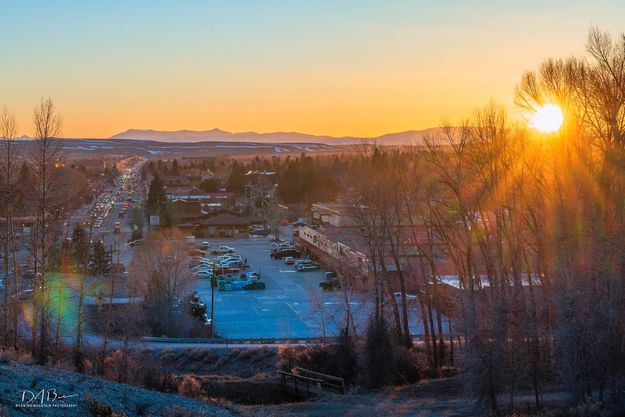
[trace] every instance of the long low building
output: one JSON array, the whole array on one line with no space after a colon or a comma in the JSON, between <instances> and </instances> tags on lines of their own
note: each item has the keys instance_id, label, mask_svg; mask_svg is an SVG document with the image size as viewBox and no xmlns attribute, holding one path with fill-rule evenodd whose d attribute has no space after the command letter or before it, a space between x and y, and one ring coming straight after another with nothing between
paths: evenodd
<instances>
[{"instance_id":1,"label":"long low building","mask_svg":"<svg viewBox=\"0 0 625 417\"><path fill-rule=\"evenodd\" d=\"M338 241L334 241L328 238L325 234L320 232L309 226L301 226L299 229L299 237L300 241L304 242L324 253L341 264L351 269L354 273L358 273L366 276L369 272L369 262L365 254L351 248L347 245Z\"/></svg>"},{"instance_id":2,"label":"long low building","mask_svg":"<svg viewBox=\"0 0 625 417\"><path fill-rule=\"evenodd\" d=\"M177 225L178 228L197 237L234 237L247 236L249 232L249 226L254 225L266 225L266 220L258 216L242 216L232 213L224 212L207 217L196 219L190 222Z\"/></svg>"}]
</instances>

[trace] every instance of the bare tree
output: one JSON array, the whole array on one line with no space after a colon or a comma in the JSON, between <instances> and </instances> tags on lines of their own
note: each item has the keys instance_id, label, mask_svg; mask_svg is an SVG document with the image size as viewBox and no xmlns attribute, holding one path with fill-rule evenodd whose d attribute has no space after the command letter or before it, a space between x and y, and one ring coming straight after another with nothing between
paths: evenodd
<instances>
[{"instance_id":1,"label":"bare tree","mask_svg":"<svg viewBox=\"0 0 625 417\"><path fill-rule=\"evenodd\" d=\"M159 335L165 334L170 336L174 331L174 325L173 320L175 308L180 302L190 282L190 275L187 267L188 253L184 236L174 231L157 231L149 234L146 238L144 245L136 251L130 266L131 282L134 292L143 298L148 320L153 333Z\"/></svg>"},{"instance_id":2,"label":"bare tree","mask_svg":"<svg viewBox=\"0 0 625 417\"><path fill-rule=\"evenodd\" d=\"M46 276L48 265L48 254L51 242L51 237L49 233L52 210L50 198L52 194L57 176L55 171L61 162L61 144L58 138L62 128L62 119L52 101L42 99L41 103L34 108L33 115L33 141L29 157L29 164L35 179L36 208L34 237L31 249L35 260L34 303L33 315L34 321L32 336L32 350L39 363L46 363L48 355L48 319L49 295L46 283ZM39 345L37 350L37 344L36 326L39 326Z\"/></svg>"},{"instance_id":3,"label":"bare tree","mask_svg":"<svg viewBox=\"0 0 625 417\"><path fill-rule=\"evenodd\" d=\"M0 136L2 140L2 152L0 164L0 171L3 181L3 198L5 225L3 243L4 267L4 274L3 319L3 344L5 348L11 345L17 348L18 297L18 272L15 254L15 244L13 226L14 192L17 170L18 151L14 143L17 137L18 131L17 123L14 114L5 106L0 113ZM13 302L11 316L9 319L9 306L10 294ZM8 281L11 274L11 263L13 267L11 282ZM12 331L11 340L8 336Z\"/></svg>"}]
</instances>

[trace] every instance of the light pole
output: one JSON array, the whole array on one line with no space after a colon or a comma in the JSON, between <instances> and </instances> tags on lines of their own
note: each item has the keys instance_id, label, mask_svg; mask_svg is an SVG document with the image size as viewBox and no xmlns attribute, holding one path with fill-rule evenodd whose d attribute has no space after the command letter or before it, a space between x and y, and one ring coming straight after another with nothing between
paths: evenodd
<instances>
[{"instance_id":1,"label":"light pole","mask_svg":"<svg viewBox=\"0 0 625 417\"><path fill-rule=\"evenodd\" d=\"M210 335L211 339L214 338L214 296L215 288L217 285L217 280L213 267L213 272L210 279L211 285L211 324Z\"/></svg>"}]
</instances>

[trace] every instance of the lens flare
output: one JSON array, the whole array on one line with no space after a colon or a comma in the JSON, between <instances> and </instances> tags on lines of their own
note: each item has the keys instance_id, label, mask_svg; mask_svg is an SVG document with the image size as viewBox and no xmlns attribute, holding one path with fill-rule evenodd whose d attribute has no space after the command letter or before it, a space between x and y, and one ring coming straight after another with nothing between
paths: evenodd
<instances>
[{"instance_id":1,"label":"lens flare","mask_svg":"<svg viewBox=\"0 0 625 417\"><path fill-rule=\"evenodd\" d=\"M557 105L549 103L536 108L530 119L530 127L544 133L552 133L558 131L562 125L564 118L561 108Z\"/></svg>"}]
</instances>

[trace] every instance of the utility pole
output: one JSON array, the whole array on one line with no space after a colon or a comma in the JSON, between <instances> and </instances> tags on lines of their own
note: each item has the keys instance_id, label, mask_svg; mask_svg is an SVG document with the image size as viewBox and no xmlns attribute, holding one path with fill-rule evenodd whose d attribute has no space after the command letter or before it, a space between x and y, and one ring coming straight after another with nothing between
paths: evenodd
<instances>
[{"instance_id":1,"label":"utility pole","mask_svg":"<svg viewBox=\"0 0 625 417\"><path fill-rule=\"evenodd\" d=\"M215 325L214 318L214 296L215 288L217 285L217 279L215 274L213 270L213 272L211 278L211 324L210 335L211 339L214 338L214 323Z\"/></svg>"}]
</instances>

